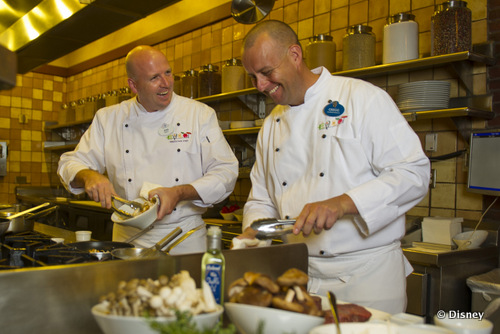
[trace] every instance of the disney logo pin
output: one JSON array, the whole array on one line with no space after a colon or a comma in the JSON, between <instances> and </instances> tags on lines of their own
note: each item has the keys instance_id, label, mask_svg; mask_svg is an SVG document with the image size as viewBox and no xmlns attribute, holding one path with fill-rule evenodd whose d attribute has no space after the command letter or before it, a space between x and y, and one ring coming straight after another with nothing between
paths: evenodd
<instances>
[{"instance_id":1,"label":"disney logo pin","mask_svg":"<svg viewBox=\"0 0 500 334\"><path fill-rule=\"evenodd\" d=\"M328 116L333 117L339 116L343 114L345 110L344 106L343 106L337 101L333 101L329 100L328 102L329 102L324 108L323 110L324 114Z\"/></svg>"},{"instance_id":2,"label":"disney logo pin","mask_svg":"<svg viewBox=\"0 0 500 334\"><path fill-rule=\"evenodd\" d=\"M158 130L158 134L161 136L166 136L170 135L173 131L167 123L163 123Z\"/></svg>"}]
</instances>

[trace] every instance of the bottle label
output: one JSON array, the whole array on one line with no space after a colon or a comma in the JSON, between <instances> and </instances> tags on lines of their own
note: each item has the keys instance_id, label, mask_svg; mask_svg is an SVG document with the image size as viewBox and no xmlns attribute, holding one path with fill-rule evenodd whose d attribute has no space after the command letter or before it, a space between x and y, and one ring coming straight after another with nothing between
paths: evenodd
<instances>
[{"instance_id":1,"label":"bottle label","mask_svg":"<svg viewBox=\"0 0 500 334\"><path fill-rule=\"evenodd\" d=\"M221 290L222 266L218 264L207 264L205 272L205 280L209 285L213 293L215 300L219 305L221 301Z\"/></svg>"}]
</instances>

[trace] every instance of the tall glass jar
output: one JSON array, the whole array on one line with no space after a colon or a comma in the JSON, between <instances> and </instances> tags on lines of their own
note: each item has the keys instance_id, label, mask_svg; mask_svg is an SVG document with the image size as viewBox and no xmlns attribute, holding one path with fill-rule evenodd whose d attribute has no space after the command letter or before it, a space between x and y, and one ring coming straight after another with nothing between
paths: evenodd
<instances>
[{"instance_id":1,"label":"tall glass jar","mask_svg":"<svg viewBox=\"0 0 500 334\"><path fill-rule=\"evenodd\" d=\"M437 6L431 21L431 47L431 56L467 51L471 51L472 47L471 32L472 28L471 23L471 11L467 6L467 2L463 1L446 1L441 6Z\"/></svg>"},{"instance_id":2,"label":"tall glass jar","mask_svg":"<svg viewBox=\"0 0 500 334\"><path fill-rule=\"evenodd\" d=\"M241 59L233 58L225 61L225 62L222 68L222 87L221 92L223 93L236 91L241 90L245 88L245 71L242 65Z\"/></svg>"},{"instance_id":3,"label":"tall glass jar","mask_svg":"<svg viewBox=\"0 0 500 334\"><path fill-rule=\"evenodd\" d=\"M398 13L387 18L387 25L384 26L383 49L383 64L415 59L418 58L419 47L418 24L414 21L415 17L413 14L407 13Z\"/></svg>"},{"instance_id":4,"label":"tall glass jar","mask_svg":"<svg viewBox=\"0 0 500 334\"><path fill-rule=\"evenodd\" d=\"M193 98L193 99L198 97L198 73L194 69L190 69L190 70L185 71L181 79L181 95L189 98Z\"/></svg>"},{"instance_id":5,"label":"tall glass jar","mask_svg":"<svg viewBox=\"0 0 500 334\"><path fill-rule=\"evenodd\" d=\"M375 36L372 32L372 27L365 25L354 25L347 28L347 33L343 39L343 70L353 69L371 66L375 65Z\"/></svg>"},{"instance_id":6,"label":"tall glass jar","mask_svg":"<svg viewBox=\"0 0 500 334\"><path fill-rule=\"evenodd\" d=\"M199 71L198 86L198 96L201 97L213 95L221 93L221 75L218 71L218 66L210 64L205 65L201 67L203 68Z\"/></svg>"},{"instance_id":7,"label":"tall glass jar","mask_svg":"<svg viewBox=\"0 0 500 334\"><path fill-rule=\"evenodd\" d=\"M322 66L326 67L330 72L335 72L336 66L336 46L333 40L333 37L328 35L323 34L319 34L309 38L309 42L305 50L305 59L306 63L311 70L317 67Z\"/></svg>"}]
</instances>

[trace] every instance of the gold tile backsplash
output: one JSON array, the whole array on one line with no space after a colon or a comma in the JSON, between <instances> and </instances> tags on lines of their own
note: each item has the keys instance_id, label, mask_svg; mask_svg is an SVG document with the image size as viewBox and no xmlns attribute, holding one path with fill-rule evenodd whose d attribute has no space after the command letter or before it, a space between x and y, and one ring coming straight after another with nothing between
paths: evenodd
<instances>
[{"instance_id":1,"label":"gold tile backsplash","mask_svg":"<svg viewBox=\"0 0 500 334\"><path fill-rule=\"evenodd\" d=\"M59 154L43 151L43 142L52 139L52 134L43 130L43 121L56 121L62 103L100 94L127 86L124 57L66 78L35 73L19 75L17 87L10 91L0 91L0 140L7 140L9 146L8 175L0 178L0 202L14 202L13 192L19 176L25 176L30 185L58 185L59 181L55 174ZM444 1L438 0L397 0L277 0L269 17L289 23L298 33L301 44L305 48L310 37L316 34L327 33L333 36L337 51L336 55L337 69L342 68L342 39L348 26L355 24L367 24L373 27L376 38L376 61L381 64L383 30L387 16L402 12L412 12L419 27L419 55L430 56L430 24L435 5ZM155 45L167 55L175 73L180 76L183 71L211 63L221 67L224 60L241 56L241 41L252 25L240 25L230 17L222 21L196 29L188 33ZM482 197L465 191L466 171L464 156L431 164L437 171L437 186L409 213L421 216L433 215L462 216L468 219L478 219L482 209ZM466 96L465 91L451 69L439 69L416 71L368 79L373 83L387 90L393 98L397 98L397 85L405 82L424 80L446 80L451 82L451 97ZM454 152L464 147L464 140L457 131L455 124L449 119L417 121L410 123L423 143L427 132L438 132L438 152L428 153L431 157ZM472 33L473 44L487 42L487 0L468 1L473 16ZM219 117L224 120L255 119L256 115L239 104L225 103L219 105ZM473 71L473 94L480 95L486 93L486 66L475 65ZM241 179L231 197L232 201L240 202L245 201L251 186L249 179ZM474 120L472 124L478 128L484 127L484 120ZM28 123L19 123L25 115Z\"/></svg>"}]
</instances>

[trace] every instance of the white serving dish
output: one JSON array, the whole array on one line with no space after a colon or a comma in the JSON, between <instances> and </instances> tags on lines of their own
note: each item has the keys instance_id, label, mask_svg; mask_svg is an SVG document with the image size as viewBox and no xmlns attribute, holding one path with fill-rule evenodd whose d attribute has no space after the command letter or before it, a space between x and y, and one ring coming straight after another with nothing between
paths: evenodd
<instances>
[{"instance_id":1,"label":"white serving dish","mask_svg":"<svg viewBox=\"0 0 500 334\"><path fill-rule=\"evenodd\" d=\"M324 318L288 311L272 308L255 306L251 305L227 302L223 305L230 320L241 334L253 334L257 333L264 334L279 334L284 333L307 334L311 329L324 323ZM260 332L258 330L261 322L263 327L262 332Z\"/></svg>"},{"instance_id":2,"label":"white serving dish","mask_svg":"<svg viewBox=\"0 0 500 334\"><path fill-rule=\"evenodd\" d=\"M490 334L493 330L493 326L492 322L486 319L478 320L480 319L462 319L450 318L450 313L446 313L443 318L439 318L436 316L434 316L434 323L438 326L449 329L455 333L460 334Z\"/></svg>"},{"instance_id":3,"label":"white serving dish","mask_svg":"<svg viewBox=\"0 0 500 334\"><path fill-rule=\"evenodd\" d=\"M363 323L340 323L341 334L361 334L359 333L368 334L454 334L453 332L447 329L431 325L415 325L401 326L388 322L384 323L378 322L367 322ZM336 324L328 324L313 328L308 334L337 334Z\"/></svg>"},{"instance_id":4,"label":"white serving dish","mask_svg":"<svg viewBox=\"0 0 500 334\"><path fill-rule=\"evenodd\" d=\"M481 244L485 241L488 235L488 231L484 230L477 230L475 231L469 231L460 233L456 235L452 238L454 242L458 247L458 250L462 250L479 248Z\"/></svg>"},{"instance_id":5,"label":"white serving dish","mask_svg":"<svg viewBox=\"0 0 500 334\"><path fill-rule=\"evenodd\" d=\"M150 328L150 325L147 319L142 317L125 316L111 315L107 314L104 305L99 304L92 307L91 311L99 326L104 333L105 334L157 334L160 333ZM202 314L193 316L193 320L200 331L206 328L212 328L217 324L224 309L220 304L218 307L218 311L210 313ZM157 321L163 323L167 323L175 321L177 317L174 316L170 317L160 317L154 319Z\"/></svg>"},{"instance_id":6,"label":"white serving dish","mask_svg":"<svg viewBox=\"0 0 500 334\"><path fill-rule=\"evenodd\" d=\"M155 201L148 210L135 217L125 219L120 216L114 211L110 219L114 222L122 225L135 227L140 229L144 229L151 225L157 218L158 205L158 201ZM122 205L119 209L132 213L132 209L127 205ZM147 201L141 197L134 200L135 201L143 203Z\"/></svg>"}]
</instances>

